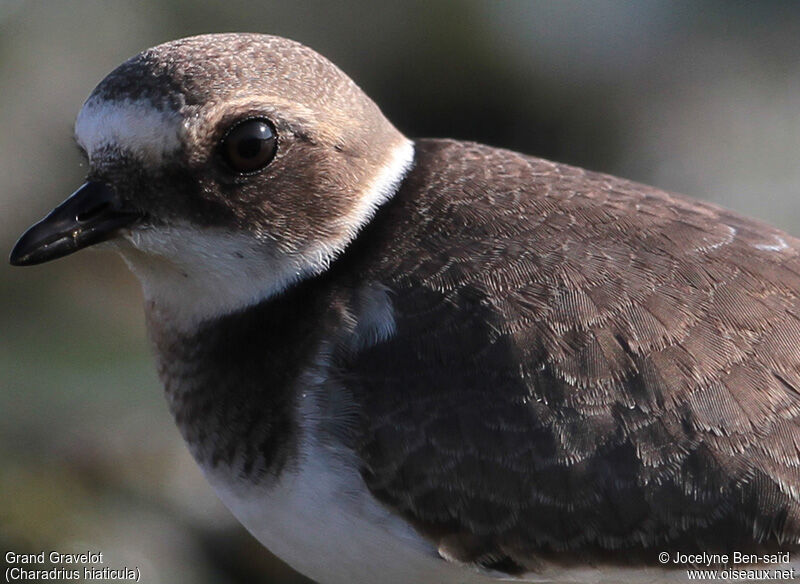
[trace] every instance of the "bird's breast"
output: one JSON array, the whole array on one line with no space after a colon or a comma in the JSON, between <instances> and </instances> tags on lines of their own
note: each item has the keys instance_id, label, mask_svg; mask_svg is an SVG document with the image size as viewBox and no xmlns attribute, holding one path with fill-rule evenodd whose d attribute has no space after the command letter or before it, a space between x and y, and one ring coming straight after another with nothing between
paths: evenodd
<instances>
[{"instance_id":1,"label":"bird's breast","mask_svg":"<svg viewBox=\"0 0 800 584\"><path fill-rule=\"evenodd\" d=\"M242 524L268 549L301 573L323 584L438 582L482 582L486 579L447 562L439 556L435 547L416 532L407 522L379 503L369 492L361 478L357 459L353 451L332 441L323 426L329 414L329 404L321 402L317 387L308 386L298 393L297 411L299 428L296 455L277 479L254 483L218 467L202 464L205 474L220 498ZM319 381L319 371L314 376Z\"/></svg>"}]
</instances>

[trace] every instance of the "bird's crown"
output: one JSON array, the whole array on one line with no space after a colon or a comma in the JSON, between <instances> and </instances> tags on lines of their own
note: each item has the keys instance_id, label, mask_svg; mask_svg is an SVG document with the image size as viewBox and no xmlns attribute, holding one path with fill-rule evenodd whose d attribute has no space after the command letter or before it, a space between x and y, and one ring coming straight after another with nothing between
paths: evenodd
<instances>
[{"instance_id":1,"label":"bird's crown","mask_svg":"<svg viewBox=\"0 0 800 584\"><path fill-rule=\"evenodd\" d=\"M375 104L338 68L311 49L287 39L259 34L212 34L183 39L148 49L120 65L95 88L79 113L75 128L76 139L89 161L89 182L113 192L114 206L136 214L139 219L110 237L143 283L148 303L188 322L238 309L286 288L295 281L324 270L398 187L413 159L413 145L387 121Z\"/></svg>"}]
</instances>

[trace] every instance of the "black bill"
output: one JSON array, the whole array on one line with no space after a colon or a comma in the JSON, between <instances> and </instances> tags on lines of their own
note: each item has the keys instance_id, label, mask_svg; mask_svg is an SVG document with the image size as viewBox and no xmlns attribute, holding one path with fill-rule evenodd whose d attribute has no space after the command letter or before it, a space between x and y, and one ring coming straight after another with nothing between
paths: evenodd
<instances>
[{"instance_id":1,"label":"black bill","mask_svg":"<svg viewBox=\"0 0 800 584\"><path fill-rule=\"evenodd\" d=\"M62 257L79 250L112 238L120 228L131 225L140 218L140 214L124 207L123 203L111 187L103 183L90 181L86 183L43 219L28 229L20 238L10 254L10 264L17 266L34 265Z\"/></svg>"}]
</instances>

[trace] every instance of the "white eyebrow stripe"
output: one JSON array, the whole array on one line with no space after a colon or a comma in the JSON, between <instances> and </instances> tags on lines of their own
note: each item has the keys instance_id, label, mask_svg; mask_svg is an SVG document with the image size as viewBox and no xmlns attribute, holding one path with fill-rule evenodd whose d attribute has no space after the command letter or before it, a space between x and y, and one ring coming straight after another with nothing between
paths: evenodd
<instances>
[{"instance_id":1,"label":"white eyebrow stripe","mask_svg":"<svg viewBox=\"0 0 800 584\"><path fill-rule=\"evenodd\" d=\"M77 142L86 152L90 161L95 157L99 151L109 147L116 148L129 153L144 162L156 165L160 163L168 156L181 148L181 137L184 131L183 120L177 112L159 109L149 101L135 100L111 101L90 99L82 108L77 118L75 126L75 134Z\"/></svg>"}]
</instances>

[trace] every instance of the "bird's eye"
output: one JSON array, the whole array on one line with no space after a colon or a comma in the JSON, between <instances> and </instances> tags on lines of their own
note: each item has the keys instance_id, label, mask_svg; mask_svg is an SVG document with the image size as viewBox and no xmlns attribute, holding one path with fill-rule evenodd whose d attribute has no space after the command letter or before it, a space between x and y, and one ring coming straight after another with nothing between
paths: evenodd
<instances>
[{"instance_id":1,"label":"bird's eye","mask_svg":"<svg viewBox=\"0 0 800 584\"><path fill-rule=\"evenodd\" d=\"M248 173L257 171L267 165L275 155L277 147L277 136L270 122L261 118L251 118L238 123L229 130L221 142L221 152L222 156L231 169L238 173Z\"/></svg>"}]
</instances>

